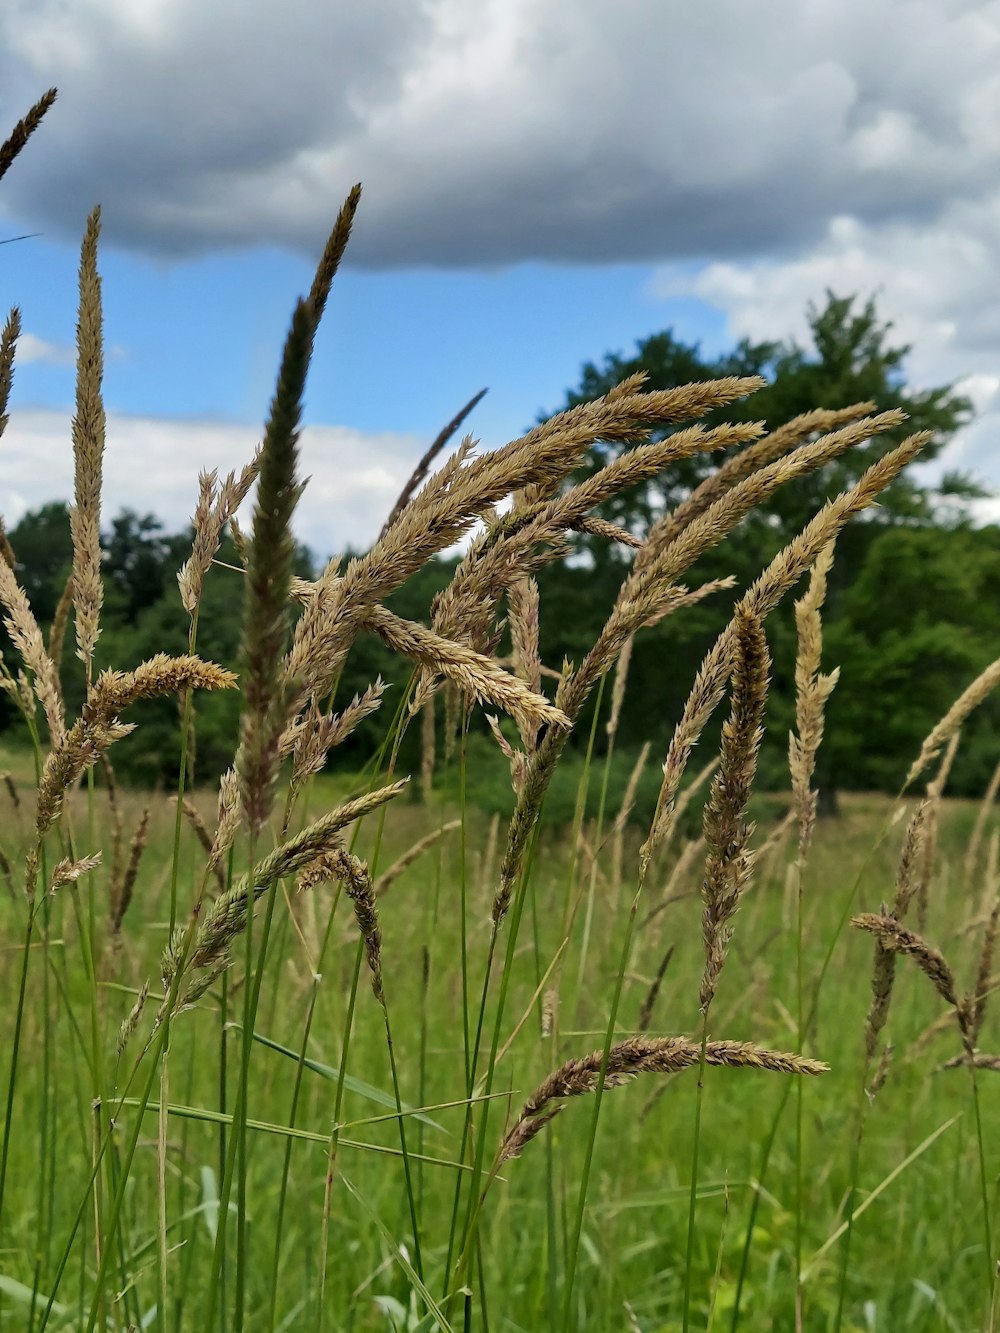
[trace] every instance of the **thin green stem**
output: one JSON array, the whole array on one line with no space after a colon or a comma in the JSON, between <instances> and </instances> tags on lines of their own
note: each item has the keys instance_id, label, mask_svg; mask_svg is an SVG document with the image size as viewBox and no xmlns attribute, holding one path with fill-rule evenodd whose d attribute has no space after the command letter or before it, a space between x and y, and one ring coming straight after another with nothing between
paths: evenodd
<instances>
[{"instance_id":1,"label":"thin green stem","mask_svg":"<svg viewBox=\"0 0 1000 1333\"><path fill-rule=\"evenodd\" d=\"M697 1212L697 1199L705 1070L708 1035L708 1009L706 1008L703 1019L698 1079L695 1097L695 1110L691 1159L691 1177L689 1194L683 1296L682 1325L683 1333L688 1333L690 1326L692 1279Z\"/></svg>"},{"instance_id":2,"label":"thin green stem","mask_svg":"<svg viewBox=\"0 0 1000 1333\"><path fill-rule=\"evenodd\" d=\"M636 917L643 887L641 881L632 902L622 944L619 963L606 1032L601 1066L595 1090L593 1108L581 1174L576 1211L567 1251L563 1312L563 1328L569 1333L572 1323L574 1287L586 1208L586 1203L604 1091L608 1059L617 1025L618 1014L630 957Z\"/></svg>"}]
</instances>

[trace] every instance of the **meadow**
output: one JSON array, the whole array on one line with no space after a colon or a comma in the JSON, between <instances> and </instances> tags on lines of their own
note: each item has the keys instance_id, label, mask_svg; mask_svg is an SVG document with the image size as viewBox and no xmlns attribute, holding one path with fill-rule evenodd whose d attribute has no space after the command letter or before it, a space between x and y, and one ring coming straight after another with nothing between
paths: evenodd
<instances>
[{"instance_id":1,"label":"meadow","mask_svg":"<svg viewBox=\"0 0 1000 1333\"><path fill-rule=\"evenodd\" d=\"M100 499L104 436L98 210L89 219L81 251L72 572L54 621L43 633L16 579L16 552L0 551L0 594L11 644L0 678L31 743L7 749L2 854L4 1120L0 1159L0 1324L17 1329L421 1330L992 1329L998 1326L995 1235L998 1133L993 955L1000 905L997 777L978 803L944 799L964 723L1000 679L998 663L967 683L900 778L899 798L845 796L837 819L818 820L814 768L836 666L823 661L822 608L837 537L921 451L922 434L876 449L856 485L833 497L736 599L732 620L698 671L666 754L632 756L622 799L614 740L635 635L725 588L681 582L696 561L778 488L901 426L901 412L821 408L769 433L763 423L689 424L761 386L753 376L647 392L638 377L492 451L465 440L434 474L418 474L372 549L307 581L292 575L299 416L312 345L361 197L353 190L334 225L310 292L295 306L262 444L241 475L203 474L178 595L190 618L188 651L123 671L94 665L101 620ZM576 532L633 550L607 624L579 663L541 662L536 574ZM796 597L795 722L786 795L753 790L771 677L767 617ZM726 449L722 464L683 504L637 535L600 517L602 502L693 453ZM115 778L115 745L142 722L143 702L176 700L179 775L173 792L129 790ZM189 785L201 691L239 690L243 715L233 763L215 787ZM239 578L245 607L239 677L197 655L202 589L213 577ZM386 608L391 591L463 538L466 553L421 623ZM337 689L344 662L361 632L375 634L398 654L399 676L348 700ZM546 800L576 721L594 698L593 722L577 746L576 817L546 820ZM374 713L385 716L384 742L360 773L337 762L337 745ZM511 784L506 815L490 817L468 799L470 764L492 766ZM13 311L0 338L0 419L4 423L20 324ZM66 715L61 670L68 641L87 690L79 716ZM52 103L35 106L0 152L1 177ZM651 822L633 817L635 786L652 770L660 788ZM400 740L413 727L424 737L421 771L400 772ZM630 445L580 481L576 470L597 441ZM241 555L238 570L214 566L225 530ZM495 746L471 733L485 712Z\"/></svg>"}]
</instances>

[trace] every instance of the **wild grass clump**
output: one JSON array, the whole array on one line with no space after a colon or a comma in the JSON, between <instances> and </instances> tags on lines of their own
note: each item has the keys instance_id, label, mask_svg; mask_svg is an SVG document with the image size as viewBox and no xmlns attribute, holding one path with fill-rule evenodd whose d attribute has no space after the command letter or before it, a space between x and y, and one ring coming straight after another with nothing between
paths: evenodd
<instances>
[{"instance_id":1,"label":"wild grass clump","mask_svg":"<svg viewBox=\"0 0 1000 1333\"><path fill-rule=\"evenodd\" d=\"M317 331L361 200L356 186L335 221L309 293L294 306L263 441L239 474L198 478L191 551L177 575L189 651L154 655L133 670L97 669L101 611L100 500L104 435L98 209L87 223L81 256L72 574L47 640L2 546L0 592L10 644L0 682L26 720L33 750L15 779L3 846L7 1086L0 1164L0 1317L33 1328L404 1328L851 1328L872 1307L893 1327L962 1327L983 1312L995 1328L991 1129L977 1082L1000 1058L981 1050L1000 910L994 782L963 859L948 847L943 790L963 721L998 681L990 667L929 734L900 795L938 759L937 772L906 826L891 905L879 900L895 831L864 814L850 848L817 825L816 758L837 670L823 672L822 609L836 538L921 452L924 434L879 451L854 487L833 497L736 599L730 622L701 664L657 775L647 746L617 788L611 779L615 738L635 636L733 583L696 580L696 562L778 489L897 428L904 416L869 403L808 413L785 425L696 423L764 384L750 376L647 392L639 375L491 450L467 437L434 473L429 468L464 412L429 449L371 549L301 581L291 567L302 403ZM624 548L622 585L603 627L579 662L544 662L538 570L564 556L575 533ZM808 573L810 586L797 604L796 725L789 744L790 811L759 831L750 814L771 684L768 618ZM120 791L112 764L134 703L162 695L177 699L180 763L170 798ZM688 456L729 451L684 502L639 533L610 524L600 506ZM197 691L237 689L243 706L237 750L215 793L191 786ZM245 611L239 676L198 655L199 617L207 579L238 584ZM947 1188L953 1219L948 1243L904 1242L887 1202L900 1175L921 1171L921 1190ZM417 622L386 606L393 591L458 541L465 545L451 581ZM509 785L507 818L488 820L467 798L486 759L468 721L483 708ZM938 1064L968 1068L975 1132L946 1134L966 1115L961 1095L925 1058L940 1033L929 992L957 1022L960 1052ZM398 676L341 698L342 671L363 632L376 634L397 656ZM393 711L361 783L338 772L337 747L389 702ZM956 936L937 886L960 862L964 887L985 878L968 930ZM60 645L72 615L85 696L78 716L67 717ZM402 803L401 740L417 724L424 742L422 800ZM587 716L590 734L576 737L572 821L545 819L571 739ZM0 427L5 427L20 316L12 311L0 341ZM53 101L46 94L0 151L1 176ZM852 947L848 921L875 940L870 1005ZM719 750L688 767L728 694ZM893 1004L906 962L924 974L924 994ZM645 782L650 813L641 844L628 831ZM579 467L607 443L626 446L581 481ZM227 530L243 568L215 567ZM600 725L608 738L602 772L593 755ZM796 1124L782 1120L794 1081ZM962 1210L971 1176L978 1213ZM255 493L247 532L236 515Z\"/></svg>"}]
</instances>

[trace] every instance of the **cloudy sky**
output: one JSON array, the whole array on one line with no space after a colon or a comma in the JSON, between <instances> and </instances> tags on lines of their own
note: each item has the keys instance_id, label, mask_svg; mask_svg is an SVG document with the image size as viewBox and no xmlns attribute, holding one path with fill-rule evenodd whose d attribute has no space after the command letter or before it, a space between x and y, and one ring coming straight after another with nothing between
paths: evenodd
<instances>
[{"instance_id":1,"label":"cloudy sky","mask_svg":"<svg viewBox=\"0 0 1000 1333\"><path fill-rule=\"evenodd\" d=\"M303 453L311 479L299 531L321 554L369 541L426 441L481 386L490 390L469 424L488 445L503 442L558 405L582 364L665 327L715 353L741 337L806 339L804 309L826 292L872 294L913 352L907 370L917 386L959 381L980 412L944 460L1000 488L1000 3L931 0L708 0L693 6L642 0L282 0L8 0L0 9L0 113L8 128L52 84L60 98L0 188L0 236L41 235L0 249L3 305L20 304L26 329L0 468L0 509L12 524L26 507L68 494L77 250L89 209L101 203L109 423L108 504L154 511L176 526L192 511L198 467L239 467L257 442L287 321L345 193L356 180L365 187L347 266L336 283L312 370Z\"/></svg>"}]
</instances>

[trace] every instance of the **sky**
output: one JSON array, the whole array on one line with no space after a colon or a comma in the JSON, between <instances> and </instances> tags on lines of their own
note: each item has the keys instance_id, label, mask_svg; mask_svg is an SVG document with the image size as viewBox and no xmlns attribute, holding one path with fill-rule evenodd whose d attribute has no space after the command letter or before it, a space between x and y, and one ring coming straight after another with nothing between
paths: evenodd
<instances>
[{"instance_id":1,"label":"sky","mask_svg":"<svg viewBox=\"0 0 1000 1333\"><path fill-rule=\"evenodd\" d=\"M302 470L312 478L297 513L298 534L321 556L369 544L427 442L478 389L489 387L467 428L492 448L560 406L583 365L667 327L711 356L743 338L808 340L806 309L826 294L874 296L896 342L912 344L906 375L915 388L956 383L978 411L939 461L1000 489L1000 4L918 0L707 0L695 5L646 0L312 0L5 0L0 22L0 139L50 85L59 99L0 186L0 238L41 234L0 248L0 306L19 305L24 320L8 426L0 446L0 512L11 527L28 508L70 495L78 249L89 211L100 203L108 424L105 508L154 512L175 531L194 510L199 468L240 468L259 439L288 322L347 190L364 185L354 233L317 342L306 401ZM982 515L1000 519L1000 502L989 500Z\"/></svg>"}]
</instances>

